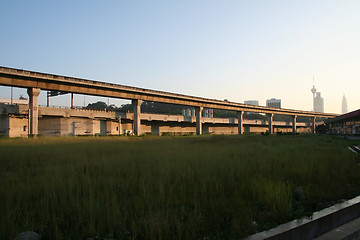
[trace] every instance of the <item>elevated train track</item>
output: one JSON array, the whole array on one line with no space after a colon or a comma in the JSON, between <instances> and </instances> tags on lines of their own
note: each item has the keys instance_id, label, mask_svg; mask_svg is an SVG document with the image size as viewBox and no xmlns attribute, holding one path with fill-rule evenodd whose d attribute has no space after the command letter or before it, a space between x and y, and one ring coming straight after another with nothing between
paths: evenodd
<instances>
[{"instance_id":1,"label":"elevated train track","mask_svg":"<svg viewBox=\"0 0 360 240\"><path fill-rule=\"evenodd\" d=\"M37 72L5 67L0 67L0 85L27 88L29 96L30 102L29 106L31 114L31 125L30 134L37 135L36 123L37 113L38 109L37 104L37 98L41 90L45 90L74 93L115 98L128 99L133 101L135 117L134 118L134 132L140 135L140 106L142 101L148 101L172 104L195 107L198 120L197 133L202 134L201 123L201 111L205 108L209 108L236 111L238 112L239 126L239 133L242 134L242 120L244 112L252 112L268 114L269 118L269 131L272 132L272 118L274 114L281 115L288 115L293 116L294 131L296 131L296 116L307 116L313 118L313 125L315 125L315 117L326 118L332 118L339 115L331 113L325 113L288 109L268 108L270 107L248 105L239 103L191 96L147 89L126 86L122 85L64 76Z\"/></svg>"}]
</instances>

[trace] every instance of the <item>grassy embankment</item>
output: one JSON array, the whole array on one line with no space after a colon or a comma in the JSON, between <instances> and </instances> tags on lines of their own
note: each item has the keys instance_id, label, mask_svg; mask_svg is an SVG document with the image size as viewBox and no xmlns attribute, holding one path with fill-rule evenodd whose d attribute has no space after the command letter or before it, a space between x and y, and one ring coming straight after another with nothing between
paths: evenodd
<instances>
[{"instance_id":1,"label":"grassy embankment","mask_svg":"<svg viewBox=\"0 0 360 240\"><path fill-rule=\"evenodd\" d=\"M137 138L54 138L24 139L0 139L0 239L11 239L19 232L31 230L41 234L43 239L84 239L97 236L105 238L128 239L229 239L242 237L322 208L341 199L351 198L360 194L360 168L354 155L346 148L352 141L337 138L301 136L228 136ZM295 201L293 191L301 185L305 196Z\"/></svg>"}]
</instances>

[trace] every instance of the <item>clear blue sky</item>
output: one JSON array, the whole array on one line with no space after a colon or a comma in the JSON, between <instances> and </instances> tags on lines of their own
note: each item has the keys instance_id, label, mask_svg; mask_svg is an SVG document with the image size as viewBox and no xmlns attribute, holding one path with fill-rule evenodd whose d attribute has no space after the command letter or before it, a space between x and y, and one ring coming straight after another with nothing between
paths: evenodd
<instances>
[{"instance_id":1,"label":"clear blue sky","mask_svg":"<svg viewBox=\"0 0 360 240\"><path fill-rule=\"evenodd\" d=\"M340 113L342 96L346 96L349 110L360 109L360 0L341 0L255 1L107 1L40 1L2 0L0 4L0 65L4 66L90 79L127 85L218 99L227 99L236 102L255 99L265 106L265 100L273 97L281 99L283 108L312 110L312 80L315 75L315 86L321 93L325 100L325 111ZM52 104L69 105L68 96L52 98ZM0 98L10 97L10 88L0 86ZM77 96L75 105L83 105L83 96ZM26 95L26 91L15 89L15 97L22 93ZM40 103L45 105L45 94L41 93ZM86 97L86 101L96 101L99 99Z\"/></svg>"}]
</instances>

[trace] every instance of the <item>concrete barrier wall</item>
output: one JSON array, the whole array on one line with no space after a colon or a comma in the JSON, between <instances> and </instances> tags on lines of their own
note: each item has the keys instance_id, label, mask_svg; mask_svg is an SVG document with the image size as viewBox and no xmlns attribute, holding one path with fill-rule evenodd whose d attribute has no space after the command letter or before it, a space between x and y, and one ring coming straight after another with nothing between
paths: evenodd
<instances>
[{"instance_id":1,"label":"concrete barrier wall","mask_svg":"<svg viewBox=\"0 0 360 240\"><path fill-rule=\"evenodd\" d=\"M43 115L39 120L39 134L47 136L63 136L86 135L117 135L121 134L132 133L133 129L133 125L132 120L122 118L120 126L118 119L86 118L73 116L69 117L57 116L47 116ZM196 130L196 122L188 122L148 120L141 120L141 134L147 134L160 135L169 133L176 134L195 134ZM0 134L11 137L26 137L28 133L28 120L25 116L21 117L7 116L2 116L0 119ZM238 129L237 124L215 123L203 123L203 134L238 134ZM244 125L244 133L259 133L268 131L268 126L248 126ZM273 132L291 132L292 128L275 127ZM310 129L305 127L298 127L298 132L310 132ZM22 130L26 128L26 132Z\"/></svg>"},{"instance_id":2,"label":"concrete barrier wall","mask_svg":"<svg viewBox=\"0 0 360 240\"><path fill-rule=\"evenodd\" d=\"M99 111L95 110L45 107L39 107L39 134L49 136L99 135L108 135L131 134L133 130L133 113ZM196 117L186 117L179 115L169 115L141 113L141 134L149 134L160 135L169 133L174 134L195 134L196 130ZM2 104L0 108L2 112L0 123L0 134L11 137L25 137L28 133L28 122L27 118L28 112L28 106L24 105L6 105ZM238 134L237 118L202 118L203 134ZM255 120L244 120L244 133L259 133L268 131L267 121ZM274 132L292 132L292 128L291 123L285 122L274 122ZM303 123L297 123L297 132L310 132L309 124ZM119 116L122 120L119 126Z\"/></svg>"}]
</instances>

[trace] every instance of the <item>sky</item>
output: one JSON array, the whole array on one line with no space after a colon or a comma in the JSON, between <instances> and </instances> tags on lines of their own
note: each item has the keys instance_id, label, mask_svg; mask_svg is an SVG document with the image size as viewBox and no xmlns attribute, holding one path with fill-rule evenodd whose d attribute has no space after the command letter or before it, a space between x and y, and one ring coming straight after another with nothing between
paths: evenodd
<instances>
[{"instance_id":1,"label":"sky","mask_svg":"<svg viewBox=\"0 0 360 240\"><path fill-rule=\"evenodd\" d=\"M266 100L272 98L281 99L283 108L312 111L312 89L313 82L324 99L325 112L341 113L341 101L345 93L349 111L360 109L360 0L279 0L217 1L211 0L155 1L112 1L70 0L54 1L0 0L0 66L9 67L81 78L202 97L242 103L246 100L258 100L261 105L266 105ZM127 102L121 100L75 95L75 105L81 106L98 101L119 105ZM50 105L69 106L70 95L51 98ZM11 98L11 88L0 86L0 98ZM26 89L13 88L13 98L18 98L20 94L27 96ZM46 92L41 92L39 102L46 105Z\"/></svg>"}]
</instances>

